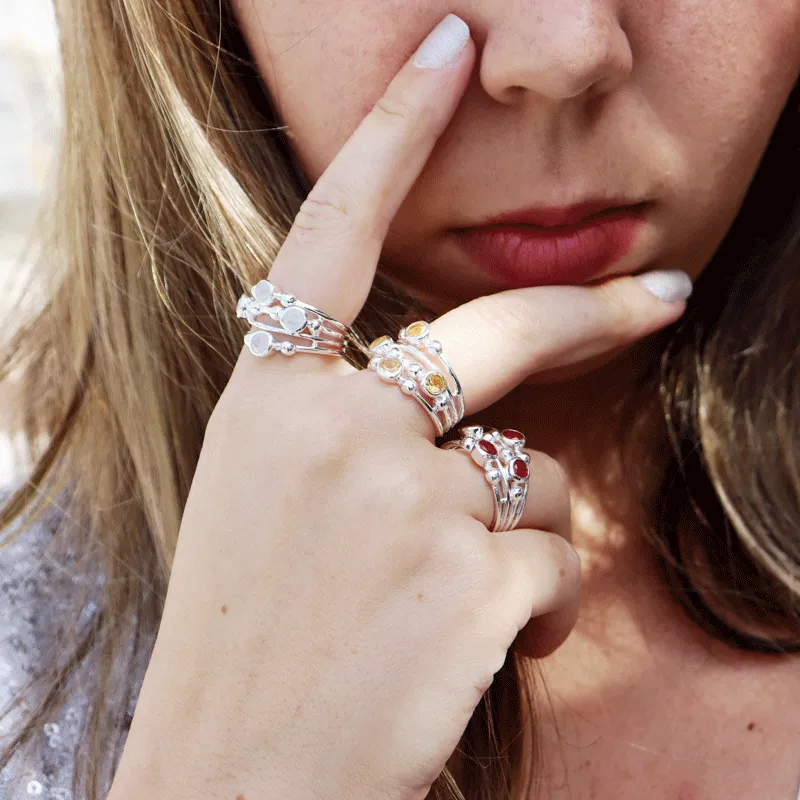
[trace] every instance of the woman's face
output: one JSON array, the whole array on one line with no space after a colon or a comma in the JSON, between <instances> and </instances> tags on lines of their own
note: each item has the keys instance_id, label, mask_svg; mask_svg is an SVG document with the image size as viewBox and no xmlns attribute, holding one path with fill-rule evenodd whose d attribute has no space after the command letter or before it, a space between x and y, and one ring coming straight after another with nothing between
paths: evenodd
<instances>
[{"instance_id":1,"label":"woman's face","mask_svg":"<svg viewBox=\"0 0 800 800\"><path fill-rule=\"evenodd\" d=\"M475 73L459 109L394 221L384 248L384 269L437 311L509 286L508 279L480 266L450 232L520 209L564 207L598 198L649 203L631 248L591 279L658 268L681 268L695 278L713 254L737 212L800 69L800 2L796 0L397 0L234 0L235 12L284 123L288 125L298 159L312 183L317 179L421 40L448 11L458 14L469 24L479 52Z\"/></svg>"}]
</instances>

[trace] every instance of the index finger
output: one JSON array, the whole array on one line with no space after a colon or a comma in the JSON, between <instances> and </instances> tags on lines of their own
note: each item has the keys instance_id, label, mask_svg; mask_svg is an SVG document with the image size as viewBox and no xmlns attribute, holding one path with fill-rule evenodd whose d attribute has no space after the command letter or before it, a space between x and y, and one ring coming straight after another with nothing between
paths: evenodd
<instances>
[{"instance_id":1,"label":"index finger","mask_svg":"<svg viewBox=\"0 0 800 800\"><path fill-rule=\"evenodd\" d=\"M270 271L270 278L282 289L323 310L347 325L351 324L362 308L370 290L388 226L426 163L436 143L451 118L469 80L475 53L467 24L457 16L448 13L396 75L385 92L320 177L299 210L289 234Z\"/></svg>"}]
</instances>

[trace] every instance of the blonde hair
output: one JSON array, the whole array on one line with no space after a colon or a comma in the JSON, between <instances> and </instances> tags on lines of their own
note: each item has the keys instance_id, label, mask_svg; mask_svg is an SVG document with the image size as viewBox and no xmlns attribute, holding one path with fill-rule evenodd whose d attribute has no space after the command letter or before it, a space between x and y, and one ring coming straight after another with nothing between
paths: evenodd
<instances>
[{"instance_id":1,"label":"blonde hair","mask_svg":"<svg viewBox=\"0 0 800 800\"><path fill-rule=\"evenodd\" d=\"M3 374L21 373L17 423L29 443L34 465L27 481L4 505L0 525L13 535L40 516L53 519L53 552L70 553L72 614L60 620L35 681L26 690L25 721L0 755L1 768L66 699L79 675L93 699L77 755L74 792L91 800L105 795L124 741L124 720L159 622L183 508L208 420L241 348L241 331L231 310L241 289L269 270L305 193L282 129L225 1L213 0L115 0L109 3L57 3L64 70L65 124L58 187L37 280L51 289L41 309L18 328L4 349ZM746 353L736 332L743 324L733 291L710 310L701 285L685 326L663 332L645 386L655 394L654 376L663 352L661 389L685 488L660 494L676 512L700 503L719 511L705 540L713 563L700 575L670 532L653 531L662 560L679 599L692 596L689 612L709 628L724 617L744 647L796 647L800 574L797 442L800 402L789 357L799 341L789 299L797 295L797 243L769 262L771 292L750 316ZM431 797L493 798L529 794L539 771L522 772L523 754L534 766L537 740L519 735L524 718L533 719L536 688L513 651L477 710L450 765L431 790ZM357 328L366 339L425 312L379 277ZM736 630L737 620L748 626L766 609L769 613L769 637ZM735 273L728 261L710 265L707 279L720 292L720 274ZM732 553L749 573L717 564L721 553ZM720 601L727 587L736 589L736 604ZM757 575L757 582L741 587L741 574ZM87 623L82 612L90 602L96 610ZM684 471L693 458L700 459L695 474ZM708 337L701 343L691 336L701 328Z\"/></svg>"}]
</instances>

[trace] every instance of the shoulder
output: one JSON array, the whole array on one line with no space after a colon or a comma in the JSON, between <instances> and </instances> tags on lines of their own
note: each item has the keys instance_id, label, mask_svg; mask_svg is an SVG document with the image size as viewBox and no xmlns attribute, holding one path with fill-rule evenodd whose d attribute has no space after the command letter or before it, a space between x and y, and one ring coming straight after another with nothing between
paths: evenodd
<instances>
[{"instance_id":1,"label":"shoulder","mask_svg":"<svg viewBox=\"0 0 800 800\"><path fill-rule=\"evenodd\" d=\"M52 527L45 521L23 529L9 542L4 535L0 547L0 714L15 700L23 699L23 704L0 718L0 744L20 725L24 711L24 687L40 662L59 607L59 593L55 587L63 583L58 573L61 566L48 557L47 548L52 539ZM11 800L40 796L49 800L73 800L69 787L72 779L73 757L84 708L81 696L72 695L69 702L37 731L29 747L21 749L0 772L0 799ZM6 494L0 491L0 505Z\"/></svg>"}]
</instances>

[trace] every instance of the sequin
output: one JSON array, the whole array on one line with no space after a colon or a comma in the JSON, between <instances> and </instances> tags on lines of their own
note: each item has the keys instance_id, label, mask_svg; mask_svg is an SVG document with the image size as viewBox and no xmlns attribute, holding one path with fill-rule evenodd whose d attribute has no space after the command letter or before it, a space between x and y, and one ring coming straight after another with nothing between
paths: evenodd
<instances>
[{"instance_id":1,"label":"sequin","mask_svg":"<svg viewBox=\"0 0 800 800\"><path fill-rule=\"evenodd\" d=\"M55 617L64 618L60 611L69 600L70 577L68 571L58 569L51 560L41 556L51 539L50 531L42 524L26 530L17 538L0 547L0 708L6 707L19 693L39 663ZM36 733L30 747L23 747L0 772L0 799L9 800L38 797L44 800L74 800L71 788L74 769L74 756L86 710L85 694L78 689ZM16 729L28 704L23 700L20 708L0 719L0 741ZM82 613L81 620L89 620L97 609L90 602ZM5 497L0 489L0 504Z\"/></svg>"}]
</instances>

